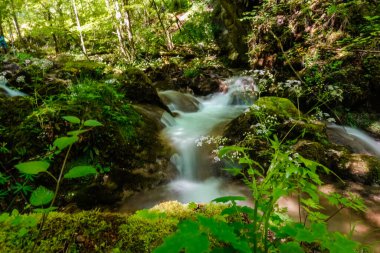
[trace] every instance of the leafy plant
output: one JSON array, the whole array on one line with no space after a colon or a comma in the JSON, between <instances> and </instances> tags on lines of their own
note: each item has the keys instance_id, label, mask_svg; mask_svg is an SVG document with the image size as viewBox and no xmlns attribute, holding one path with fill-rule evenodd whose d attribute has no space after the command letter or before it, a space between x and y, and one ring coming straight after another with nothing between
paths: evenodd
<instances>
[{"instance_id":1,"label":"leafy plant","mask_svg":"<svg viewBox=\"0 0 380 253\"><path fill-rule=\"evenodd\" d=\"M60 170L58 178L48 171L50 164L47 160L31 161L18 164L14 166L22 173L28 175L37 175L41 173L45 173L51 177L56 183L55 191L50 190L44 186L40 186L31 193L30 202L33 206L46 206L50 204L48 209L53 207L56 198L63 179L70 179L83 177L97 174L97 170L93 167L88 165L78 166L71 168L68 172L66 166L72 145L79 141L79 136L84 133L91 130L94 127L102 126L102 124L95 120L90 120L82 121L78 118L74 116L64 116L62 118L74 125L79 125L79 129L68 132L67 136L57 138L53 143L52 151L54 151L52 159L57 155L58 155L66 150L66 155ZM20 190L25 190L25 188L20 188Z\"/></svg>"},{"instance_id":2,"label":"leafy plant","mask_svg":"<svg viewBox=\"0 0 380 253\"><path fill-rule=\"evenodd\" d=\"M249 157L247 148L235 146L228 146L221 149L219 153L220 158L237 160L236 166L226 169L230 173L235 176L240 176L252 192L253 208L245 206L238 206L237 201L245 200L245 198L236 196L219 198L213 201L220 203L231 203L219 216L208 218L199 215L196 221L186 220L179 224L177 232L165 239L164 243L153 252L179 252L184 249L188 252L299 252L305 252L309 246L321 250L329 250L329 252L354 252L359 247L358 243L339 233L332 233L327 231L326 222L344 208L348 207L357 210L366 209L361 200L355 197L347 198L335 193L330 195L320 192L318 188L322 183L318 173L322 170L326 173L332 173L329 169L318 163L305 158L298 154L282 150L282 144L276 137L270 142L273 150L271 164L267 170ZM299 212L299 222L294 222L285 217L277 204L280 197L294 195L298 196ZM326 197L330 204L338 206L338 211L330 217L321 213L320 196ZM302 210L307 213L305 220L302 220ZM236 151L241 155L236 157Z\"/></svg>"}]
</instances>

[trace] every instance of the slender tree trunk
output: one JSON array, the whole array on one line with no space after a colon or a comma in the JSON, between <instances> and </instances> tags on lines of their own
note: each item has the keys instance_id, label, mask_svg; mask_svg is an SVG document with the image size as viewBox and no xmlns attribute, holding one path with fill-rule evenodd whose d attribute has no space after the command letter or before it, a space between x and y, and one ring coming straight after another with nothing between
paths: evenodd
<instances>
[{"instance_id":1,"label":"slender tree trunk","mask_svg":"<svg viewBox=\"0 0 380 253\"><path fill-rule=\"evenodd\" d=\"M21 41L22 44L23 42L23 40L21 32L18 21L17 16L15 10L14 2L15 1L11 0L11 10L12 8L11 12L13 23L16 30L16 32L20 41Z\"/></svg>"},{"instance_id":2,"label":"slender tree trunk","mask_svg":"<svg viewBox=\"0 0 380 253\"><path fill-rule=\"evenodd\" d=\"M77 25L77 29L79 33L80 37L80 39L82 50L86 57L87 57L87 53L86 48L84 42L81 26L77 9L76 5L75 0L71 0L76 20Z\"/></svg>"},{"instance_id":3,"label":"slender tree trunk","mask_svg":"<svg viewBox=\"0 0 380 253\"><path fill-rule=\"evenodd\" d=\"M128 0L124 0L124 24L125 28L128 38L128 40L132 57L135 58L135 47L133 33L131 22L130 15L127 9L128 4Z\"/></svg>"},{"instance_id":4,"label":"slender tree trunk","mask_svg":"<svg viewBox=\"0 0 380 253\"><path fill-rule=\"evenodd\" d=\"M55 53L58 54L59 52L58 40L56 35L55 32L52 32L52 38L54 43ZM46 7L47 11L47 17L49 24L50 28L53 28L52 17L51 18L51 13L48 7L47 9Z\"/></svg>"},{"instance_id":5,"label":"slender tree trunk","mask_svg":"<svg viewBox=\"0 0 380 253\"><path fill-rule=\"evenodd\" d=\"M169 31L165 26L161 17L160 12L156 3L155 0L151 0L151 2L155 10L161 26L165 35L165 39L167 44L167 48L169 51L173 49L174 49L174 44L173 44L171 36Z\"/></svg>"},{"instance_id":6,"label":"slender tree trunk","mask_svg":"<svg viewBox=\"0 0 380 253\"><path fill-rule=\"evenodd\" d=\"M117 21L116 27L116 31L118 36L119 44L120 42L120 47L122 52L128 59L128 61L132 61L133 59L133 55L130 49L125 47L125 39L123 25L122 15L119 4L118 0L115 0L114 5L115 12L115 16Z\"/></svg>"},{"instance_id":7,"label":"slender tree trunk","mask_svg":"<svg viewBox=\"0 0 380 253\"><path fill-rule=\"evenodd\" d=\"M0 16L0 36L4 36L3 20L1 13Z\"/></svg>"}]
</instances>

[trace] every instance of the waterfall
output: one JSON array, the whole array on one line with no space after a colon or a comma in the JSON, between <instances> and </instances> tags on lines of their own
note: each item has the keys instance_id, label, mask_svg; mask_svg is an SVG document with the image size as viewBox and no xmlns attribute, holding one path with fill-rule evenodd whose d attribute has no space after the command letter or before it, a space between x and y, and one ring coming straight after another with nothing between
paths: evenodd
<instances>
[{"instance_id":1,"label":"waterfall","mask_svg":"<svg viewBox=\"0 0 380 253\"><path fill-rule=\"evenodd\" d=\"M226 84L229 88L226 93L217 93L207 98L195 98L188 94L181 95L181 99L171 98L169 106L179 115L174 119L175 124L170 124L165 128L164 133L177 151L179 156L176 160L176 165L181 175L181 179L190 180L201 180L200 175L200 171L209 164L202 165L200 150L195 143L200 137L209 135L214 129L222 124L230 121L241 114L253 101L253 96L249 96L247 92L257 89L253 84L253 80L250 80L249 77L240 77L227 80ZM198 111L192 111L182 105L188 104L192 107L196 104L194 100L198 100ZM171 96L176 95L176 93L165 91L164 95L170 94ZM190 102L184 101L185 96L189 97ZM178 100L180 104L175 104Z\"/></svg>"},{"instance_id":2,"label":"waterfall","mask_svg":"<svg viewBox=\"0 0 380 253\"><path fill-rule=\"evenodd\" d=\"M120 210L133 210L150 207L162 201L175 200L185 203L192 202L208 202L218 197L230 195L247 195L246 188L233 182L226 182L226 179L216 176L211 169L213 166L210 156L211 150L206 150L197 146L197 140L203 136L207 136L213 133L214 131L238 116L252 104L254 100L254 95L257 90L251 77L236 77L224 81L229 91L219 92L206 97L195 97L189 94L184 94L174 91L168 91L160 92L159 95L176 116L174 117L167 113L162 114L161 122L166 126L162 133L172 145L175 152L171 157L171 161L177 168L179 172L179 177L173 181L166 185L161 186L151 191L137 194L126 200Z\"/></svg>"},{"instance_id":3,"label":"waterfall","mask_svg":"<svg viewBox=\"0 0 380 253\"><path fill-rule=\"evenodd\" d=\"M351 148L353 152L357 153L361 153L373 155L380 158L380 143L375 140L370 136L363 131L358 129L346 126L341 126L333 124L328 125L327 132L331 140L336 143L347 146Z\"/></svg>"}]
</instances>

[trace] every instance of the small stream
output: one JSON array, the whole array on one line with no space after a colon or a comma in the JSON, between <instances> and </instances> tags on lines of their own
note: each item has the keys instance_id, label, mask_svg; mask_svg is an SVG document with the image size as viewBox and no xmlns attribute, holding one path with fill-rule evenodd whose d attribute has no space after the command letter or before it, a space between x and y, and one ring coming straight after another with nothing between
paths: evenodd
<instances>
[{"instance_id":1,"label":"small stream","mask_svg":"<svg viewBox=\"0 0 380 253\"><path fill-rule=\"evenodd\" d=\"M220 176L215 172L221 169L216 167L210 156L211 150L197 144L202 136L218 135L226 124L244 112L255 101L252 97L248 99L243 96L251 80L247 77L239 77L226 80L230 90L225 93L217 93L205 98L197 98L188 94L184 94L174 91L161 92L160 96L176 116L172 117L168 114L163 114L162 121L166 126L162 134L169 140L176 152L171 159L176 166L179 172L178 178L168 184L148 191L135 194L124 202L120 210L128 212L144 208L148 208L165 201L174 200L184 203L194 202L201 203L209 202L218 197L231 195L250 196L249 190L244 185ZM348 234L355 225L354 238L363 242L372 243L380 238L380 188L376 186L368 186L350 183L344 191L356 192L361 193L366 192L367 196L365 200L368 210L364 213L345 210L336 215L329 223L329 228L334 231L340 231ZM348 147L355 153L374 155L380 158L380 143L359 129L334 125L328 125L327 131L331 141ZM279 202L279 206L288 208L290 217L298 218L298 210L297 197L284 197ZM343 192L331 184L326 184L320 190L327 192L332 191ZM322 202L326 214L332 213L337 209L326 202ZM380 252L380 247L375 247L375 252ZM242 204L251 204L247 202Z\"/></svg>"},{"instance_id":2,"label":"small stream","mask_svg":"<svg viewBox=\"0 0 380 253\"><path fill-rule=\"evenodd\" d=\"M214 168L213 159L209 155L211 150L197 145L201 137L216 133L226 124L241 114L252 104L254 100L253 96L247 96L247 89L253 91L257 89L253 84L253 80L249 77L236 77L226 81L229 88L227 92L223 93L221 92L205 98L196 98L188 94L180 94L174 91L166 91L161 93L168 106L177 116L173 119L169 114L165 114L162 121L166 126L163 132L164 136L170 140L176 152L171 159L176 166L179 172L179 177L170 183L150 191L135 194L124 203L121 209L122 211L133 210L151 207L163 201L172 200L176 200L183 203L196 202L202 203L210 201L218 197L229 195L246 195L246 188L225 178L218 176Z\"/></svg>"}]
</instances>

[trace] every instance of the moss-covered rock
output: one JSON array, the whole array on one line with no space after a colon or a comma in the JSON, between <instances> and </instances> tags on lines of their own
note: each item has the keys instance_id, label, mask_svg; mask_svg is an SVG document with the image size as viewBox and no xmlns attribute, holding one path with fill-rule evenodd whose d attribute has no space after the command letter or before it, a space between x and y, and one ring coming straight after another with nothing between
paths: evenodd
<instances>
[{"instance_id":1,"label":"moss-covered rock","mask_svg":"<svg viewBox=\"0 0 380 253\"><path fill-rule=\"evenodd\" d=\"M281 119L285 120L286 119L295 118L293 119L300 117L302 114L290 100L286 98L276 97L260 97L256 102L255 104L260 107L264 109L268 114L273 115L275 115Z\"/></svg>"},{"instance_id":2,"label":"moss-covered rock","mask_svg":"<svg viewBox=\"0 0 380 253\"><path fill-rule=\"evenodd\" d=\"M118 90L127 98L134 103L139 104L150 104L158 106L165 109L165 110L170 111L167 107L161 100L156 90L152 85L152 82L144 72L136 68L129 68L119 77L121 84Z\"/></svg>"},{"instance_id":3,"label":"moss-covered rock","mask_svg":"<svg viewBox=\"0 0 380 253\"><path fill-rule=\"evenodd\" d=\"M60 77L65 79L68 78L82 78L86 77L90 78L99 79L104 76L104 71L106 67L107 66L101 63L85 60L81 60L79 61L66 61L63 66L61 70L61 75Z\"/></svg>"}]
</instances>

